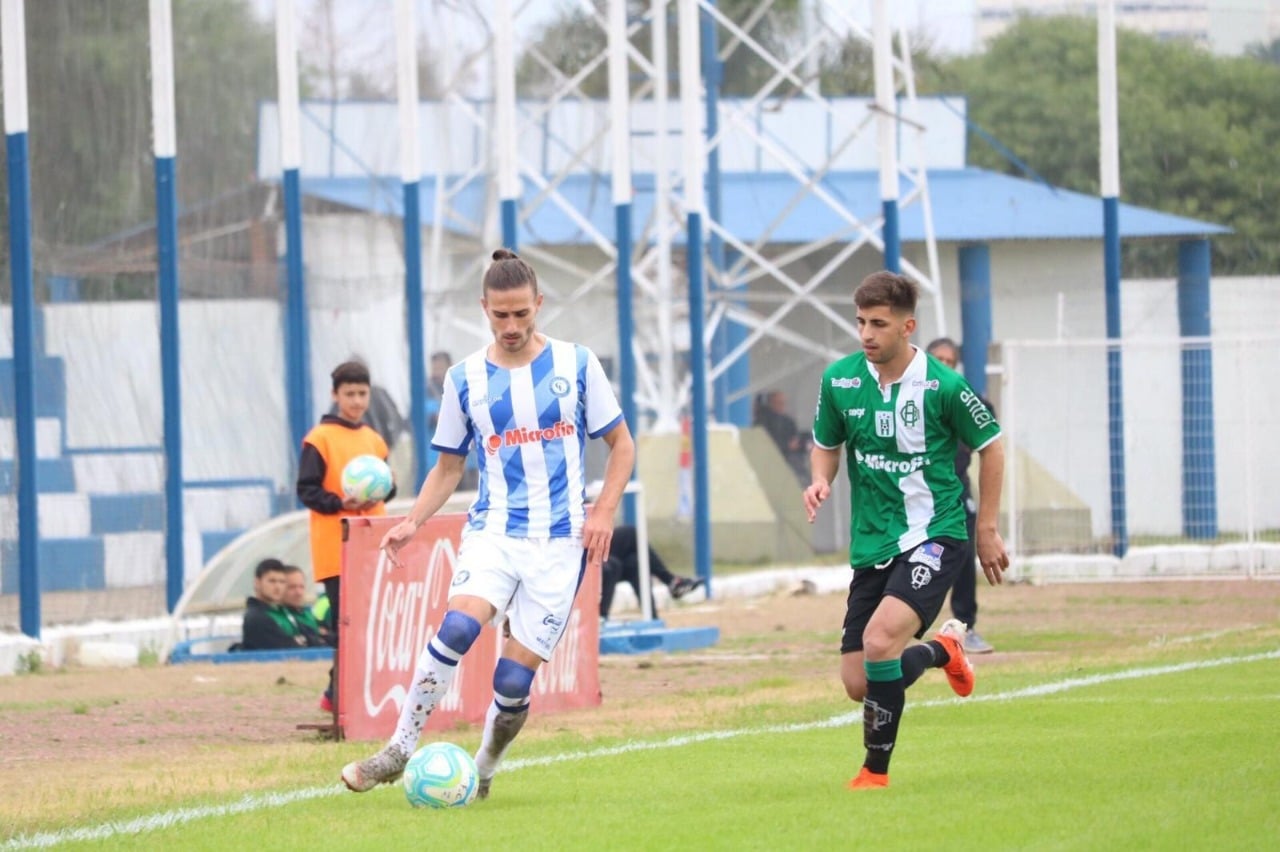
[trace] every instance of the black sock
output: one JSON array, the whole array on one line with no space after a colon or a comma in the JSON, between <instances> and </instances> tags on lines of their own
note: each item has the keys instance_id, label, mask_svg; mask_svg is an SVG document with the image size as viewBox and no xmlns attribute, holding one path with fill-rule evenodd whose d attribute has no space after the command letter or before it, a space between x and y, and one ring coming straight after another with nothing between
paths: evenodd
<instances>
[{"instance_id":1,"label":"black sock","mask_svg":"<svg viewBox=\"0 0 1280 852\"><path fill-rule=\"evenodd\" d=\"M864 702L864 745L866 752L864 767L874 773L887 774L899 724L905 703L905 687L901 660L865 662L867 677L867 692Z\"/></svg>"},{"instance_id":2,"label":"black sock","mask_svg":"<svg viewBox=\"0 0 1280 852\"><path fill-rule=\"evenodd\" d=\"M927 669L944 666L951 659L942 644L932 640L931 641L914 645L904 651L901 661L901 665L904 682L904 687L910 687Z\"/></svg>"}]
</instances>

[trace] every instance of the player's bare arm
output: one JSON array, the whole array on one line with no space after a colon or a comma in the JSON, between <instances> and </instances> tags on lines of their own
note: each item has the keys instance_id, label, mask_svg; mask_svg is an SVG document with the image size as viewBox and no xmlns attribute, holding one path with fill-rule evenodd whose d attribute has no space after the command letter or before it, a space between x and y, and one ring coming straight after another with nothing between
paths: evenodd
<instances>
[{"instance_id":1,"label":"player's bare arm","mask_svg":"<svg viewBox=\"0 0 1280 852\"><path fill-rule=\"evenodd\" d=\"M393 564L399 565L398 552L405 543L409 541L423 523L438 511L455 491L465 471L466 456L442 452L429 473L412 507L406 517L394 526L385 534L380 546L387 554Z\"/></svg>"},{"instance_id":2,"label":"player's bare arm","mask_svg":"<svg viewBox=\"0 0 1280 852\"><path fill-rule=\"evenodd\" d=\"M1002 538L998 530L998 516L1004 470L1004 454L1003 439L998 438L979 451L979 503L976 522L976 551L980 564L989 583L993 585L1002 583L1003 573L1009 564L1009 558Z\"/></svg>"},{"instance_id":3,"label":"player's bare arm","mask_svg":"<svg viewBox=\"0 0 1280 852\"><path fill-rule=\"evenodd\" d=\"M587 553L588 568L599 568L610 549L615 512L634 469L635 455L635 445L627 424L622 421L602 437L609 450L601 492L593 503L584 523L583 532L583 546Z\"/></svg>"},{"instance_id":4,"label":"player's bare arm","mask_svg":"<svg viewBox=\"0 0 1280 852\"><path fill-rule=\"evenodd\" d=\"M819 508L830 495L832 481L838 472L841 453L840 449L828 449L815 445L810 454L811 484L804 489L803 496L808 522L813 523Z\"/></svg>"}]
</instances>

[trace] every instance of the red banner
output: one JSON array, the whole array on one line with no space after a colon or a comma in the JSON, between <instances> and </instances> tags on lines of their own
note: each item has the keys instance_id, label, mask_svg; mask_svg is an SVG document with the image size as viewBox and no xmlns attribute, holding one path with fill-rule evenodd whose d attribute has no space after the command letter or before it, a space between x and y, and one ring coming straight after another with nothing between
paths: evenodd
<instances>
[{"instance_id":1,"label":"red banner","mask_svg":"<svg viewBox=\"0 0 1280 852\"><path fill-rule=\"evenodd\" d=\"M465 515L459 514L432 517L400 552L403 567L395 568L378 548L384 534L400 517L348 518L343 554L339 664L339 723L347 739L387 739L394 730L419 654L434 633L445 613ZM532 711L536 713L599 705L600 699L598 664L599 636L598 605L600 591L598 571L585 574L566 632L549 661L540 667L532 688ZM487 624L469 652L464 656L452 686L428 719L426 730L446 729L459 721L480 724L493 697L492 674L501 650L501 633Z\"/></svg>"}]
</instances>

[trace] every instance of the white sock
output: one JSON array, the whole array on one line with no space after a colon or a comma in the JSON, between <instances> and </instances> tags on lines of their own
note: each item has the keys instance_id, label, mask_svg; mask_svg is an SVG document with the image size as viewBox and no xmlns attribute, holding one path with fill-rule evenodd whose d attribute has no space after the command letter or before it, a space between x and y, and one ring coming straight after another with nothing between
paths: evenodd
<instances>
[{"instance_id":1,"label":"white sock","mask_svg":"<svg viewBox=\"0 0 1280 852\"><path fill-rule=\"evenodd\" d=\"M416 750L419 737L429 715L441 698L447 693L457 672L457 664L449 665L442 662L428 649L434 647L448 657L459 657L433 638L419 658L410 689L403 703L395 732L390 742L406 755L412 755Z\"/></svg>"}]
</instances>

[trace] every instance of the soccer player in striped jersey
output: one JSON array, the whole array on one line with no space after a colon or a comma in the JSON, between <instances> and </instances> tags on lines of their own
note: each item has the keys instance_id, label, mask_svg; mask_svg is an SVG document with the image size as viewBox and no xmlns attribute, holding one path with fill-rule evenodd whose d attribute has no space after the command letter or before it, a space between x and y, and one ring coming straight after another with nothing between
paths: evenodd
<instances>
[{"instance_id":1,"label":"soccer player in striped jersey","mask_svg":"<svg viewBox=\"0 0 1280 852\"><path fill-rule=\"evenodd\" d=\"M931 641L915 644L937 616L959 571L972 569L961 484L954 465L958 441L980 453L976 552L988 582L1000 583L1009 559L996 525L1004 467L1000 424L961 376L910 343L918 292L913 280L888 271L868 275L854 293L863 350L833 363L823 374L814 422L810 483L802 495L810 523L828 496L844 448L852 496L850 561L852 572L841 646L841 679L851 700L863 702L865 760L859 774L849 782L850 789L888 787L888 768L905 702L905 690L929 668L943 668L954 691L963 697L972 693L975 674L964 652L965 624L953 619L944 623Z\"/></svg>"},{"instance_id":2,"label":"soccer player in striped jersey","mask_svg":"<svg viewBox=\"0 0 1280 852\"><path fill-rule=\"evenodd\" d=\"M598 358L583 346L546 337L534 324L543 299L533 267L508 250L497 250L484 277L481 304L493 332L494 342L451 367L446 375L432 448L440 453L407 517L387 532L381 545L391 560L458 487L473 443L479 465L479 489L468 515L445 616L421 653L394 734L382 751L344 767L341 778L352 791L363 792L400 777L431 711L451 686L458 664L487 622L506 624L510 632L493 675L494 694L477 757L480 797L485 798L502 758L527 719L531 685L539 664L549 659L567 624L584 570L599 570L610 549L614 514L633 470L636 447ZM589 438L601 438L609 448L602 489L589 509L585 505L585 447Z\"/></svg>"}]
</instances>

